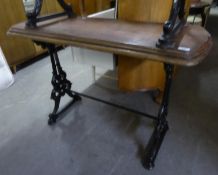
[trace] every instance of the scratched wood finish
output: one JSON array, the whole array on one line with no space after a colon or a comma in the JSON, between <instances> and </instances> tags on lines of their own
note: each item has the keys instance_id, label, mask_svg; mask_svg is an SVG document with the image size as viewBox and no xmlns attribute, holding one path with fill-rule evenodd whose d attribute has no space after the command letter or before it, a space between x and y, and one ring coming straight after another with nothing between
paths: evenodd
<instances>
[{"instance_id":1,"label":"scratched wood finish","mask_svg":"<svg viewBox=\"0 0 218 175\"><path fill-rule=\"evenodd\" d=\"M154 89L158 89L163 92L165 80L164 68L162 63L155 62L147 60L134 59L134 57L129 57L118 55L118 85L121 90L125 90L129 91L133 90ZM118 19L122 19L134 21L147 22L152 22L163 23L168 19L173 1L171 0L133 0L135 1L129 0L118 0ZM188 13L190 4L190 0L186 0L186 16Z\"/></svg>"},{"instance_id":2,"label":"scratched wood finish","mask_svg":"<svg viewBox=\"0 0 218 175\"><path fill-rule=\"evenodd\" d=\"M8 34L22 36L36 40L54 43L71 45L109 52L130 56L134 56L144 60L147 59L181 65L190 66L198 64L205 56L208 52L211 45L211 38L209 33L203 28L199 26L189 26L185 27L178 40L178 48L174 49L160 49L156 47L156 43L162 31L162 24L154 23L129 22L120 20L100 19L85 19L77 18L73 19L64 19L54 22L50 21L45 23L39 24L37 29L26 28L24 22L13 26L9 31ZM188 49L190 50L184 50L184 48Z\"/></svg>"}]
</instances>

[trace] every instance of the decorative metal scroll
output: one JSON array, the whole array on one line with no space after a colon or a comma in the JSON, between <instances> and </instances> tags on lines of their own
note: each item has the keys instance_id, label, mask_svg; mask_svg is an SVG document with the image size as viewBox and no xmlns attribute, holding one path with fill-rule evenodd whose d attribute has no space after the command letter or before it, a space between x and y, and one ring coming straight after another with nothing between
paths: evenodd
<instances>
[{"instance_id":1,"label":"decorative metal scroll","mask_svg":"<svg viewBox=\"0 0 218 175\"><path fill-rule=\"evenodd\" d=\"M171 48L175 46L174 41L175 38L177 33L179 33L184 26L186 22L185 15L185 0L174 0L173 3L169 19L165 23L163 27L163 34L159 40L158 39L157 47L164 48Z\"/></svg>"},{"instance_id":2,"label":"decorative metal scroll","mask_svg":"<svg viewBox=\"0 0 218 175\"><path fill-rule=\"evenodd\" d=\"M74 13L72 8L71 5L67 4L64 0L57 0L60 5L64 10L64 12L60 13L50 14L52 15L43 16L39 17L39 13L40 14L43 2L43 0L35 0L35 3L34 8L32 12L28 12L26 15L28 19L27 23L26 24L27 27L35 28L37 26L37 22L40 22L55 18L67 15L68 17L72 17L75 16L75 13Z\"/></svg>"}]
</instances>

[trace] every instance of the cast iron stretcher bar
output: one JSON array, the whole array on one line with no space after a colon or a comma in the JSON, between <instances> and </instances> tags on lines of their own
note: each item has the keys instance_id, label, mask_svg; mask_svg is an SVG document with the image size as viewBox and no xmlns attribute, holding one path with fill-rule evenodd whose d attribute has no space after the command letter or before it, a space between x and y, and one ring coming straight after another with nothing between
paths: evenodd
<instances>
[{"instance_id":1,"label":"cast iron stretcher bar","mask_svg":"<svg viewBox=\"0 0 218 175\"><path fill-rule=\"evenodd\" d=\"M82 96L143 115L155 121L155 129L146 148L146 153L142 164L149 169L154 168L154 163L165 135L168 129L168 123L166 119L168 112L168 106L169 96L173 73L174 65L192 66L196 65L206 57L212 45L211 35L205 29L199 26L193 26L185 25L184 12L184 6L185 0L178 0L174 1L169 20L165 23L162 31L162 25L153 23L139 23L115 20L95 19L86 19L76 18L71 8L61 0L58 1L65 11L64 13L56 14L49 16L37 18L41 10L42 0L36 0L35 8L33 12L27 15L28 19L28 23L22 23L15 25L9 30L8 34L26 37L31 39L42 46L47 48L50 54L53 72L52 82L53 88L51 97L55 102L54 110L49 116L49 124L55 123L58 118L58 110L61 98L66 94L73 98L71 105L82 98ZM71 90L72 83L67 79L66 74L61 67L57 53L56 44L70 45L102 51L137 57L141 59L148 58L155 61L163 62L166 74L165 89L161 105L157 117L137 111L93 97L84 94L80 94ZM56 19L67 14L68 18Z\"/></svg>"}]
</instances>

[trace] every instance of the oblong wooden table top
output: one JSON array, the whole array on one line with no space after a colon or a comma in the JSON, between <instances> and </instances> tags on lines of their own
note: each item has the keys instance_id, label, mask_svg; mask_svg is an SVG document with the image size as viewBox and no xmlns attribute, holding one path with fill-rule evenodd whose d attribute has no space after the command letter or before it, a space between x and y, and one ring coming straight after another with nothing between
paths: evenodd
<instances>
[{"instance_id":1,"label":"oblong wooden table top","mask_svg":"<svg viewBox=\"0 0 218 175\"><path fill-rule=\"evenodd\" d=\"M26 37L34 40L52 43L68 45L73 45L73 46L86 48L118 54L137 57L143 59L148 58L152 60L178 65L191 66L196 65L206 57L212 45L212 41L211 36L205 29L200 26L192 25L186 25L182 31L178 36L176 40L176 44L174 48L166 49L157 48L156 44L162 33L163 24L151 23L128 22L128 21L105 19L89 19L73 18L71 19L61 19L54 21L49 21L38 24L38 28L28 28L25 26L25 22L12 26L8 32L9 35L14 35Z\"/></svg>"}]
</instances>

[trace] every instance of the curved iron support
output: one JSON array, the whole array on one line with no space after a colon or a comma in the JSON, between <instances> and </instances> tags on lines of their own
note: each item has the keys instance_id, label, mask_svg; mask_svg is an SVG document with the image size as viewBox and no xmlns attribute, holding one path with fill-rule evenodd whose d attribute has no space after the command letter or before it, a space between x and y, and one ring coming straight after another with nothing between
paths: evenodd
<instances>
[{"instance_id":1,"label":"curved iron support","mask_svg":"<svg viewBox=\"0 0 218 175\"><path fill-rule=\"evenodd\" d=\"M147 146L146 151L145 157L143 161L144 168L151 169L154 167L156 158L162 143L166 133L168 130L169 129L167 120L166 119L168 113L168 109L170 90L172 82L174 67L175 66L170 64L166 64L164 65L165 69L166 79L165 84L165 88L163 97L161 105L159 110L158 117L158 118L155 124L155 128L153 133Z\"/></svg>"},{"instance_id":2,"label":"curved iron support","mask_svg":"<svg viewBox=\"0 0 218 175\"><path fill-rule=\"evenodd\" d=\"M58 2L63 9L64 9L68 16L68 17L72 17L75 16L75 15L72 9L71 5L70 5L65 2L63 1L65 0L58 0Z\"/></svg>"},{"instance_id":3,"label":"curved iron support","mask_svg":"<svg viewBox=\"0 0 218 175\"><path fill-rule=\"evenodd\" d=\"M71 103L72 104L76 102L77 101L81 100L81 97L76 93L71 90L72 83L67 79L67 75L65 71L62 68L60 63L55 45L46 43L48 44L43 44L46 45L47 48L50 55L50 57L52 65L53 75L51 83L53 87L53 89L51 93L51 99L54 100L55 104L53 111L49 116L48 124L50 125L54 124L59 117L58 115L58 111L61 98L66 94L69 96L73 99Z\"/></svg>"},{"instance_id":4,"label":"curved iron support","mask_svg":"<svg viewBox=\"0 0 218 175\"><path fill-rule=\"evenodd\" d=\"M32 12L28 12L26 15L28 20L26 24L27 27L33 28L37 27L37 22L40 22L55 18L67 15L69 18L72 17L76 16L72 9L71 5L70 5L63 1L65 0L57 0L60 5L64 10L66 12L52 14L50 15L39 17L38 17L40 14L43 2L43 0L35 0L35 3L34 8Z\"/></svg>"},{"instance_id":5,"label":"curved iron support","mask_svg":"<svg viewBox=\"0 0 218 175\"><path fill-rule=\"evenodd\" d=\"M43 0L35 0L35 3L34 8L32 12L28 12L26 15L28 20L26 24L28 27L36 27L37 20L37 16L39 16L39 14L40 14L43 2Z\"/></svg>"},{"instance_id":6,"label":"curved iron support","mask_svg":"<svg viewBox=\"0 0 218 175\"><path fill-rule=\"evenodd\" d=\"M38 45L40 45L43 49L47 48L49 53L52 67L52 78L51 83L53 87L53 89L51 93L51 99L54 100L54 107L52 113L49 114L49 118L48 123L50 125L54 124L58 118L59 118L61 113L63 112L77 101L81 100L81 98L78 93L71 90L72 83L67 79L67 75L65 71L63 70L61 65L59 59L57 52L57 49L55 45L50 43L47 43L39 41L33 41ZM61 98L65 96L66 94L70 97L72 98L71 102L62 109L59 112L59 107L61 100Z\"/></svg>"},{"instance_id":7,"label":"curved iron support","mask_svg":"<svg viewBox=\"0 0 218 175\"><path fill-rule=\"evenodd\" d=\"M160 39L159 39L157 43L157 47L164 48L171 48L175 46L173 41L176 34L177 33L182 29L186 22L185 18L185 0L174 0L171 10L170 16L168 20L169 21L166 21L163 27L163 34Z\"/></svg>"}]
</instances>

